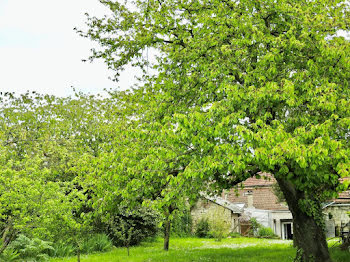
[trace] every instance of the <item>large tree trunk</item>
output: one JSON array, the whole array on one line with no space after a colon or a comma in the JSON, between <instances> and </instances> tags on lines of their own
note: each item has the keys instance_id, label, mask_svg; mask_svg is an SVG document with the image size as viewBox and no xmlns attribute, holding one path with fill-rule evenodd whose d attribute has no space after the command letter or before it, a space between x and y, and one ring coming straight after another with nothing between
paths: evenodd
<instances>
[{"instance_id":1,"label":"large tree trunk","mask_svg":"<svg viewBox=\"0 0 350 262\"><path fill-rule=\"evenodd\" d=\"M293 231L294 244L298 249L296 261L311 262L331 262L325 234L323 227L320 222L303 211L299 204L299 200L305 199L305 195L304 192L298 191L293 184L283 179L277 179L279 185L283 193L293 217ZM319 218L322 219L321 207L318 211Z\"/></svg>"}]
</instances>

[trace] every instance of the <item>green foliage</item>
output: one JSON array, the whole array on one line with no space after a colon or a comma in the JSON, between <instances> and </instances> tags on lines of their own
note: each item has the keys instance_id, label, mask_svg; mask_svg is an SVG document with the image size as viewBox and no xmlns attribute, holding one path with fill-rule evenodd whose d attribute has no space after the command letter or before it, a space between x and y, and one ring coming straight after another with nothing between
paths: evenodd
<instances>
[{"instance_id":1,"label":"green foliage","mask_svg":"<svg viewBox=\"0 0 350 262\"><path fill-rule=\"evenodd\" d=\"M293 213L311 217L317 231L322 232L322 202L336 197L338 193L348 188L349 182L341 179L350 175L350 144L349 140L350 114L350 40L338 34L340 30L350 31L350 10L348 1L289 1L285 0L209 1L188 0L170 1L144 0L137 1L131 6L126 2L108 0L101 2L108 8L110 16L99 18L87 16L89 29L81 34L99 43L100 47L93 50L90 59L103 59L111 69L116 69L116 79L127 64L143 69L142 84L133 89L130 96L124 103L136 134L130 141L148 141L139 143L136 150L131 150L136 157L129 168L119 167L128 178L130 190L123 190L128 198L133 198L132 192L157 192L147 199L161 207L179 204L179 196L186 196L191 201L201 191L218 193L262 172L272 173L277 180L290 207L294 207ZM306 261L309 256L328 256L325 235L321 232L318 242L311 241L314 232L300 232L294 235L311 234L297 242L305 251L303 255ZM150 60L141 54L150 49L156 56ZM304 224L307 220L301 219L297 223ZM123 157L113 162L122 162ZM150 190L143 188L151 184ZM312 244L318 247L309 249Z\"/></svg>"},{"instance_id":2,"label":"green foliage","mask_svg":"<svg viewBox=\"0 0 350 262\"><path fill-rule=\"evenodd\" d=\"M211 230L210 231L210 235L218 241L220 241L223 239L221 238L226 238L229 234L229 227L227 223L225 223L225 221L217 219L214 221L209 221L211 222L210 225Z\"/></svg>"},{"instance_id":3,"label":"green foliage","mask_svg":"<svg viewBox=\"0 0 350 262\"><path fill-rule=\"evenodd\" d=\"M1 93L0 98L0 164L1 168L0 175L0 210L0 228L5 240L2 247L6 252L6 247L20 232L31 238L37 237L54 241L64 241L79 246L82 236L91 232L90 216L93 211L91 201L93 192L89 191L85 183L86 175L90 174L92 159L98 156L102 148L102 144L108 144L113 138L116 118L112 117L117 107L112 98L104 98L79 94L74 97L61 98L45 95L40 95L34 92L16 96L11 93Z\"/></svg>"},{"instance_id":4,"label":"green foliage","mask_svg":"<svg viewBox=\"0 0 350 262\"><path fill-rule=\"evenodd\" d=\"M257 233L257 237L262 238L278 238L278 236L274 234L274 232L271 228L267 227L262 227L264 226L260 227Z\"/></svg>"},{"instance_id":5,"label":"green foliage","mask_svg":"<svg viewBox=\"0 0 350 262\"><path fill-rule=\"evenodd\" d=\"M10 245L9 248L18 252L19 258L24 259L27 261L47 261L49 257L48 255L50 251L54 250L54 249L51 242L44 241L40 239L36 238L30 239L24 235L20 234Z\"/></svg>"},{"instance_id":6,"label":"green foliage","mask_svg":"<svg viewBox=\"0 0 350 262\"><path fill-rule=\"evenodd\" d=\"M263 238L278 238L278 236L274 234L274 232L271 228L267 227L265 227L259 223L257 222L256 218L252 218L250 219L251 227L251 235L256 237Z\"/></svg>"},{"instance_id":7,"label":"green foliage","mask_svg":"<svg viewBox=\"0 0 350 262\"><path fill-rule=\"evenodd\" d=\"M201 218L197 223L196 225L195 234L197 237L204 238L209 237L210 230L210 226L208 218Z\"/></svg>"},{"instance_id":8,"label":"green foliage","mask_svg":"<svg viewBox=\"0 0 350 262\"><path fill-rule=\"evenodd\" d=\"M190 197L204 187L213 191L231 187L239 182L260 172L270 172L281 181L290 183L294 190L303 193L301 198L316 203L312 205L301 205L301 211L313 216L320 214L318 202L335 197L337 193L347 188L348 182L341 182L340 178L349 176L350 152L349 139L350 109L349 72L350 40L338 35L338 30L349 30L349 10L347 1L252 1L172 1L140 0L131 7L126 3L111 1L102 1L112 15L107 18L88 17L89 30L80 34L99 43L100 47L93 50L91 59L103 59L109 67L116 70L116 76L129 63L144 70L143 85L136 87L130 100L138 123L140 137L154 136L160 139L149 139L155 146L137 161L135 169L144 170L148 175L161 184L173 185L172 190L164 190L162 196L169 203L174 195L173 191L189 183L195 191L189 193ZM156 50L156 58L150 62L142 53L149 49ZM141 159L153 162L145 166ZM149 66L155 74L147 74Z\"/></svg>"},{"instance_id":9,"label":"green foliage","mask_svg":"<svg viewBox=\"0 0 350 262\"><path fill-rule=\"evenodd\" d=\"M72 256L75 254L76 246L66 241L58 241L54 243L53 244L53 250L50 251L49 254L52 257L65 257Z\"/></svg>"},{"instance_id":10,"label":"green foliage","mask_svg":"<svg viewBox=\"0 0 350 262\"><path fill-rule=\"evenodd\" d=\"M171 230L172 230L171 234L179 237L183 237L190 236L192 233L192 217L190 211L186 209L186 210L182 212L180 211L176 213L172 221L171 222Z\"/></svg>"},{"instance_id":11,"label":"green foliage","mask_svg":"<svg viewBox=\"0 0 350 262\"><path fill-rule=\"evenodd\" d=\"M17 251L12 248L6 248L4 252L1 254L0 255L0 262L12 262L16 261L19 257L20 255Z\"/></svg>"},{"instance_id":12,"label":"green foliage","mask_svg":"<svg viewBox=\"0 0 350 262\"><path fill-rule=\"evenodd\" d=\"M232 232L228 235L232 238L237 238L242 237L240 233L236 232Z\"/></svg>"},{"instance_id":13,"label":"green foliage","mask_svg":"<svg viewBox=\"0 0 350 262\"><path fill-rule=\"evenodd\" d=\"M0 228L5 240L2 246L6 251L6 247L20 232L31 238L37 238L55 240L62 238L69 238L73 228L81 227L81 221L78 221L76 214L86 200L82 188L78 186L79 182L75 177L82 171L77 169L78 164L84 161L89 153L87 140L91 138L87 128L94 125L91 119L89 108L90 103L97 106L99 102L93 98L89 98L81 96L77 99L67 98L58 98L51 96L45 96L34 93L28 93L17 96L11 93L1 93L0 98L0 125L1 129L0 136L0 164L1 168L0 175ZM87 221L87 216L83 219Z\"/></svg>"},{"instance_id":14,"label":"green foliage","mask_svg":"<svg viewBox=\"0 0 350 262\"><path fill-rule=\"evenodd\" d=\"M278 184L279 183L275 183L272 185L272 189L274 194L277 198L278 202L283 202L285 203L286 201L282 191L281 190Z\"/></svg>"},{"instance_id":15,"label":"green foliage","mask_svg":"<svg viewBox=\"0 0 350 262\"><path fill-rule=\"evenodd\" d=\"M84 237L80 242L80 252L83 254L88 254L96 252L106 252L110 251L113 247L112 241L110 239L106 234L95 234L91 235L87 234L81 237ZM72 241L58 241L53 244L53 249L49 251L49 256L54 257L67 257L72 256L76 254L76 243Z\"/></svg>"},{"instance_id":16,"label":"green foliage","mask_svg":"<svg viewBox=\"0 0 350 262\"><path fill-rule=\"evenodd\" d=\"M256 236L259 230L262 226L261 224L257 222L256 218L252 217L250 220L251 227L250 231L251 235L255 236L255 234Z\"/></svg>"},{"instance_id":17,"label":"green foliage","mask_svg":"<svg viewBox=\"0 0 350 262\"><path fill-rule=\"evenodd\" d=\"M115 246L131 246L139 244L142 241L148 238L150 238L156 235L158 231L159 218L158 214L151 210L143 207L130 211L125 208L120 208L114 213L109 215L107 220L105 222L104 232L109 235Z\"/></svg>"},{"instance_id":18,"label":"green foliage","mask_svg":"<svg viewBox=\"0 0 350 262\"><path fill-rule=\"evenodd\" d=\"M81 252L87 254L95 252L105 252L110 251L113 247L112 241L109 238L106 234L95 234L93 235L84 241L81 247Z\"/></svg>"},{"instance_id":19,"label":"green foliage","mask_svg":"<svg viewBox=\"0 0 350 262\"><path fill-rule=\"evenodd\" d=\"M211 215L208 221L210 226L209 236L216 239L217 241L221 241L223 237L224 238L225 238L229 235L230 231L230 224L225 221L223 216L222 209L215 209L214 213L212 214Z\"/></svg>"}]
</instances>

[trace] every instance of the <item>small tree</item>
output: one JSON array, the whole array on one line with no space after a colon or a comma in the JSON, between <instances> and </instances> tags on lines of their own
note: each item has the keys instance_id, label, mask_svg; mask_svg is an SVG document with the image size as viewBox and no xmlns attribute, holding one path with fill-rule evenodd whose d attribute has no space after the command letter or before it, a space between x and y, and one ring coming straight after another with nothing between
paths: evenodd
<instances>
[{"instance_id":1,"label":"small tree","mask_svg":"<svg viewBox=\"0 0 350 262\"><path fill-rule=\"evenodd\" d=\"M114 235L118 237L119 239L127 249L127 253L129 257L130 254L129 249L132 242L131 242L133 238L134 238L137 236L135 231L134 230L134 226L132 221L120 220L118 227L115 226L115 222L113 221L110 222L112 231L113 231Z\"/></svg>"}]
</instances>

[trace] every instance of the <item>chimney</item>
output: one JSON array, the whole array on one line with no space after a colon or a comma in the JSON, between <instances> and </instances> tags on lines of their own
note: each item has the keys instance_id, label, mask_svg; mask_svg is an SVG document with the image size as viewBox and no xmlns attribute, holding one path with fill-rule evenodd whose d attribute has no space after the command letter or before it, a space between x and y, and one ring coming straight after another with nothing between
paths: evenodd
<instances>
[{"instance_id":1,"label":"chimney","mask_svg":"<svg viewBox=\"0 0 350 262\"><path fill-rule=\"evenodd\" d=\"M250 208L254 208L254 203L253 194L252 190L248 190L245 194L247 197L247 207Z\"/></svg>"}]
</instances>

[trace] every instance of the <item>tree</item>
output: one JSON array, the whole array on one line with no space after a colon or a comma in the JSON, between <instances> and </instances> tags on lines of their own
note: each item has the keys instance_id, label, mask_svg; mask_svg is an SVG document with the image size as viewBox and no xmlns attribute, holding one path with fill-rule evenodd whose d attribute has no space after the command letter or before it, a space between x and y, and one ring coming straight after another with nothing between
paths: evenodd
<instances>
[{"instance_id":1,"label":"tree","mask_svg":"<svg viewBox=\"0 0 350 262\"><path fill-rule=\"evenodd\" d=\"M97 208L112 212L116 205L128 206L130 210L137 209L142 204L157 211L163 216L164 240L164 250L169 250L171 223L176 212L183 209L193 197L197 198L198 190L194 189L191 184L185 184L178 176L190 161L192 152L187 145L174 144L168 142L175 134L166 128L160 130L161 126L156 122L150 123L142 117L144 110L142 104L133 102L134 94L116 92L114 95L119 109L116 116L119 120L114 124L114 128L118 133L113 141L104 145L105 150L95 160L96 164L90 180L92 190L95 194Z\"/></svg>"},{"instance_id":2,"label":"tree","mask_svg":"<svg viewBox=\"0 0 350 262\"><path fill-rule=\"evenodd\" d=\"M108 140L108 136L98 129L108 123L98 113L103 114L104 100L79 94L77 99L40 95L36 93L28 93L16 96L12 93L5 93L0 95L0 168L0 227L2 234L2 245L0 249L0 253L4 251L10 242L16 238L19 233L23 233L31 237L39 237L49 240L68 239L81 240L82 231L86 232L87 216L80 218L87 200L86 191L81 187L81 183L76 176L83 173L84 169L78 168L99 153L98 142ZM101 109L96 113L92 112L97 109Z\"/></svg>"},{"instance_id":3,"label":"tree","mask_svg":"<svg viewBox=\"0 0 350 262\"><path fill-rule=\"evenodd\" d=\"M339 30L349 30L349 5L342 1L286 1L176 0L138 0L132 4L106 0L101 2L111 10L111 15L103 18L88 17L89 30L82 35L100 43L100 49L94 49L91 59L103 58L109 67L116 70L116 76L127 63L144 68L144 84L135 91L135 101L143 106L143 120L177 135L169 140L168 144L184 144L192 148L192 158L178 177L185 183L187 178L196 179L216 189L228 188L259 172L273 173L293 214L295 242L300 251L300 260L326 262L331 261L325 237L320 202L336 196L338 192L347 188L348 184L340 182L340 178L349 175L350 77L350 42L337 34ZM150 61L142 53L148 49L155 50L155 58ZM152 74L147 74L147 67L151 68Z\"/></svg>"}]
</instances>

